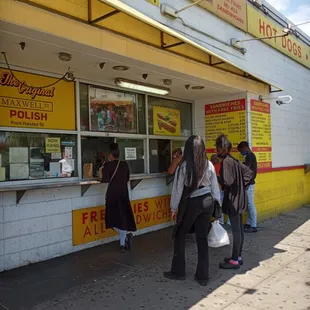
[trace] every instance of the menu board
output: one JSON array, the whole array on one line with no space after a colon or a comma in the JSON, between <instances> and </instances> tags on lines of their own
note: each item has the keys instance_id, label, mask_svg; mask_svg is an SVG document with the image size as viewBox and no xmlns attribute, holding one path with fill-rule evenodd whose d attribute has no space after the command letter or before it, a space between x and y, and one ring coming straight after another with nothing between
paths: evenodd
<instances>
[{"instance_id":1,"label":"menu board","mask_svg":"<svg viewBox=\"0 0 310 310\"><path fill-rule=\"evenodd\" d=\"M242 141L246 140L247 136L246 115L246 99L240 99L236 100L211 104L205 105L205 117L206 139L206 146L209 157L216 152L215 143L217 137L221 134L226 134L233 145L233 150L232 155L238 159L242 159L241 156L237 150L237 145Z\"/></svg>"},{"instance_id":2,"label":"menu board","mask_svg":"<svg viewBox=\"0 0 310 310\"><path fill-rule=\"evenodd\" d=\"M269 103L261 102L262 101L251 100L251 112L252 134L252 151L256 154L258 165L258 170L261 171L268 170L272 168L272 149L271 126L271 122L270 107Z\"/></svg>"}]
</instances>

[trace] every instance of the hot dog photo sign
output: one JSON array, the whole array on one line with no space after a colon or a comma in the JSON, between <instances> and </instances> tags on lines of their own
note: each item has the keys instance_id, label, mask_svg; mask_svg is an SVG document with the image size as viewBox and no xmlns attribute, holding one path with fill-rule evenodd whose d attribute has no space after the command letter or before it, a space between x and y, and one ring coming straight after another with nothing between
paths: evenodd
<instances>
[{"instance_id":1,"label":"hot dog photo sign","mask_svg":"<svg viewBox=\"0 0 310 310\"><path fill-rule=\"evenodd\" d=\"M154 135L180 136L180 111L176 109L165 108L156 106L154 106L153 109L153 119L154 131Z\"/></svg>"}]
</instances>

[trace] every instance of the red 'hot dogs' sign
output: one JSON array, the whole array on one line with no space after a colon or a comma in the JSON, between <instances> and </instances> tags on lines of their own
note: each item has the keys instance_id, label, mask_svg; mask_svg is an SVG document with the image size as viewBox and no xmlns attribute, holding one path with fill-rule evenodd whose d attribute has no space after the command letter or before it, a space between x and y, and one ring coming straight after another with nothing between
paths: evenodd
<instances>
[{"instance_id":1,"label":"red 'hot dogs' sign","mask_svg":"<svg viewBox=\"0 0 310 310\"><path fill-rule=\"evenodd\" d=\"M305 44L294 36L290 35L281 37L275 37L283 34L283 27L274 22L266 16L262 14L252 6L248 5L248 32L257 37L272 37L272 38L264 40L264 42L270 45L279 51L298 62L309 68L310 68L310 47Z\"/></svg>"}]
</instances>

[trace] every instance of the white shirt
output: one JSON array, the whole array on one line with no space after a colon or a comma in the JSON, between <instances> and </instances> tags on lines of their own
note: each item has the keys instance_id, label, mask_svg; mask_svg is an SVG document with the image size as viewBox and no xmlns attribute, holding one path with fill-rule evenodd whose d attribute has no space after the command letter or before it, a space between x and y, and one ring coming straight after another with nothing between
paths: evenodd
<instances>
[{"instance_id":1,"label":"white shirt","mask_svg":"<svg viewBox=\"0 0 310 310\"><path fill-rule=\"evenodd\" d=\"M211 161L208 161L208 166L204 178L199 186L203 187L202 189L198 189L192 193L191 198L201 196L211 192L213 198L219 202L221 201L220 191L216 174L215 169ZM170 205L172 212L176 212L182 197L184 187L185 183L186 169L186 165L185 161L182 165L177 168L173 185Z\"/></svg>"}]
</instances>

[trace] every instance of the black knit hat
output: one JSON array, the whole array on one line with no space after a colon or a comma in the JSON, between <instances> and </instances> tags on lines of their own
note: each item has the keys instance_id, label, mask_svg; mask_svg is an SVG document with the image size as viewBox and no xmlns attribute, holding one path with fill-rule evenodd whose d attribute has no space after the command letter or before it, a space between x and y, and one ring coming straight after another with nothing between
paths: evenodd
<instances>
[{"instance_id":1,"label":"black knit hat","mask_svg":"<svg viewBox=\"0 0 310 310\"><path fill-rule=\"evenodd\" d=\"M118 143L111 143L110 146L110 150L118 150Z\"/></svg>"}]
</instances>

